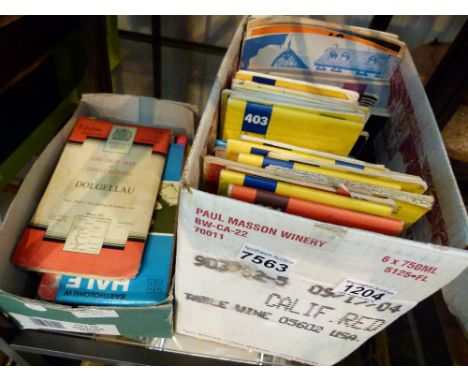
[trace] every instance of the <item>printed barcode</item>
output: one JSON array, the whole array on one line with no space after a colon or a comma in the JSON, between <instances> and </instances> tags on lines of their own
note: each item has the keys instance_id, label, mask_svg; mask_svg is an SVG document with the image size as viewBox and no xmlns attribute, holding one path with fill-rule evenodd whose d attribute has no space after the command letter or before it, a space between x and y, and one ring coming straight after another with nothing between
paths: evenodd
<instances>
[{"instance_id":1,"label":"printed barcode","mask_svg":"<svg viewBox=\"0 0 468 382\"><path fill-rule=\"evenodd\" d=\"M40 326L52 328L62 329L66 329L64 325L62 325L62 323L56 321L44 320L46 319L31 318L32 322L37 325Z\"/></svg>"}]
</instances>

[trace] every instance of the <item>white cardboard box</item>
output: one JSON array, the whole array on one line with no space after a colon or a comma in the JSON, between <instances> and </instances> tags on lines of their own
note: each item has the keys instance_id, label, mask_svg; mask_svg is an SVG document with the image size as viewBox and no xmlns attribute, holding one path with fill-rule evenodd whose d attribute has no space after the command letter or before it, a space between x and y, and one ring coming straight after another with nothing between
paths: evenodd
<instances>
[{"instance_id":1,"label":"white cardboard box","mask_svg":"<svg viewBox=\"0 0 468 382\"><path fill-rule=\"evenodd\" d=\"M107 307L101 306L75 307L47 302L35 299L37 284L37 274L18 269L12 264L10 259L14 248L42 196L70 133L80 116L94 117L112 121L170 128L175 132L193 136L193 132L195 112L192 106L175 102L135 96L111 94L85 94L82 98L73 116L49 144L34 163L24 180L7 213L5 220L0 227L0 311L10 316L22 329L41 329L83 333L91 333L132 336L161 337L171 337L173 333L173 294L171 289L165 301L157 305L142 307Z\"/></svg>"},{"instance_id":2,"label":"white cardboard box","mask_svg":"<svg viewBox=\"0 0 468 382\"><path fill-rule=\"evenodd\" d=\"M176 298L176 332L268 353L307 364L324 365L335 364L396 319L458 276L468 266L468 253L454 248L464 248L468 240L468 219L431 109L409 52L405 56L400 69L392 80L391 101L392 115L376 142L377 159L394 170L421 175L427 181L436 201L433 211L415 225L409 234L410 239L396 238L360 230L322 223L208 193L198 190L202 172L202 159L214 142L218 125L220 91L230 85L230 80L238 67L239 54L245 26L245 19L238 29L220 68L198 128L197 134L185 168L180 205L175 284ZM261 271L240 259L244 245L249 245L252 251L261 250L264 257L288 264L287 272L279 273L265 268ZM382 292L379 300L365 300L332 292L347 279L356 286ZM348 286L348 293L357 290Z\"/></svg>"}]
</instances>

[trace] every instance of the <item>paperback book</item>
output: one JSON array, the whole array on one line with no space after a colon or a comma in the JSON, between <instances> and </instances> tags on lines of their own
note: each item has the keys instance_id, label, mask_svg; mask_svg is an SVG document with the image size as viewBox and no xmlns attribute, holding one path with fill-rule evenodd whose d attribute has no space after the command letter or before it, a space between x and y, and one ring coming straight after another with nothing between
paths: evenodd
<instances>
[{"instance_id":1,"label":"paperback book","mask_svg":"<svg viewBox=\"0 0 468 382\"><path fill-rule=\"evenodd\" d=\"M158 304L166 299L170 288L172 257L174 245L176 228L179 184L184 159L185 143L184 139L178 139L176 143L170 145L159 192L158 199L153 215L152 224L145 247L141 266L138 275L130 280L109 280L76 276L49 274L43 275L38 291L38 296L42 299L70 305L121 306L144 306Z\"/></svg>"},{"instance_id":2,"label":"paperback book","mask_svg":"<svg viewBox=\"0 0 468 382\"><path fill-rule=\"evenodd\" d=\"M135 277L138 272L164 165L172 134L170 130L102 121L81 117L70 135L47 188L13 254L12 260L15 265L33 271L115 279L129 279Z\"/></svg>"}]
</instances>

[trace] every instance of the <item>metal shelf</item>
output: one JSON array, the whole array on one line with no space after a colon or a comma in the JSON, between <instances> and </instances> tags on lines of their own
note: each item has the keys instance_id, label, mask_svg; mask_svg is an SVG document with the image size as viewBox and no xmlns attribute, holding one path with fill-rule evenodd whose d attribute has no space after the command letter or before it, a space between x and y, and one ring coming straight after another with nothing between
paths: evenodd
<instances>
[{"instance_id":1,"label":"metal shelf","mask_svg":"<svg viewBox=\"0 0 468 382\"><path fill-rule=\"evenodd\" d=\"M46 331L18 330L4 318L0 316L0 341L0 350L15 361L17 365L48 365L46 356L72 360L101 362L113 365L204 365L208 366L233 365L299 365L285 359L249 350L235 348L228 346L177 334L172 338L130 338L115 336L89 335ZM468 365L468 342L454 316L448 311L440 293L436 293L372 338L338 364L341 365ZM37 355L30 360L30 354Z\"/></svg>"}]
</instances>

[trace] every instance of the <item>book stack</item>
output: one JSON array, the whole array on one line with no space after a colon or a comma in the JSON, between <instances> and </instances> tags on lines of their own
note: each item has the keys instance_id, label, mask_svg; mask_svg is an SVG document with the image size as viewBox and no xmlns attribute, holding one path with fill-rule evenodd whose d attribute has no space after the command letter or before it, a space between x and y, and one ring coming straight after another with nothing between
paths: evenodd
<instances>
[{"instance_id":1,"label":"book stack","mask_svg":"<svg viewBox=\"0 0 468 382\"><path fill-rule=\"evenodd\" d=\"M81 117L74 127L44 194L13 254L12 260L15 265L24 269L43 273L38 295L44 299L68 304L93 305L152 305L164 300L168 290L178 198L178 188L186 143L186 136L173 137L172 132L166 129L108 122Z\"/></svg>"},{"instance_id":2,"label":"book stack","mask_svg":"<svg viewBox=\"0 0 468 382\"><path fill-rule=\"evenodd\" d=\"M232 84L232 88L224 90L222 94L221 116L221 134L223 139L237 138L241 133L247 135L342 155L349 155L370 116L369 109L358 105L358 93L330 86L286 79L254 72L241 71L236 74ZM293 125L294 129L284 128Z\"/></svg>"},{"instance_id":3,"label":"book stack","mask_svg":"<svg viewBox=\"0 0 468 382\"><path fill-rule=\"evenodd\" d=\"M320 21L304 17L281 16L256 17L249 21L242 50L240 68L247 70L266 73L340 87L358 92L360 105L372 106L372 113L388 115L389 89L389 81L399 64L404 54L405 44L398 40L398 36L390 33Z\"/></svg>"},{"instance_id":4,"label":"book stack","mask_svg":"<svg viewBox=\"0 0 468 382\"><path fill-rule=\"evenodd\" d=\"M327 81L319 82L323 73L342 79L350 75L387 81L397 68L405 46L393 36L363 29L292 17L266 17L249 21L242 51L240 69L233 78L231 88L222 92L219 136L212 155L206 156L204 162L204 190L242 201L261 205L315 220L392 235L400 235L432 208L434 197L425 194L428 186L421 177L396 172L380 164L374 164L350 156L361 138L366 136L365 127L371 116L371 110L363 101L363 94L348 86L333 86ZM313 82L303 80L311 73L315 75Z\"/></svg>"}]
</instances>

